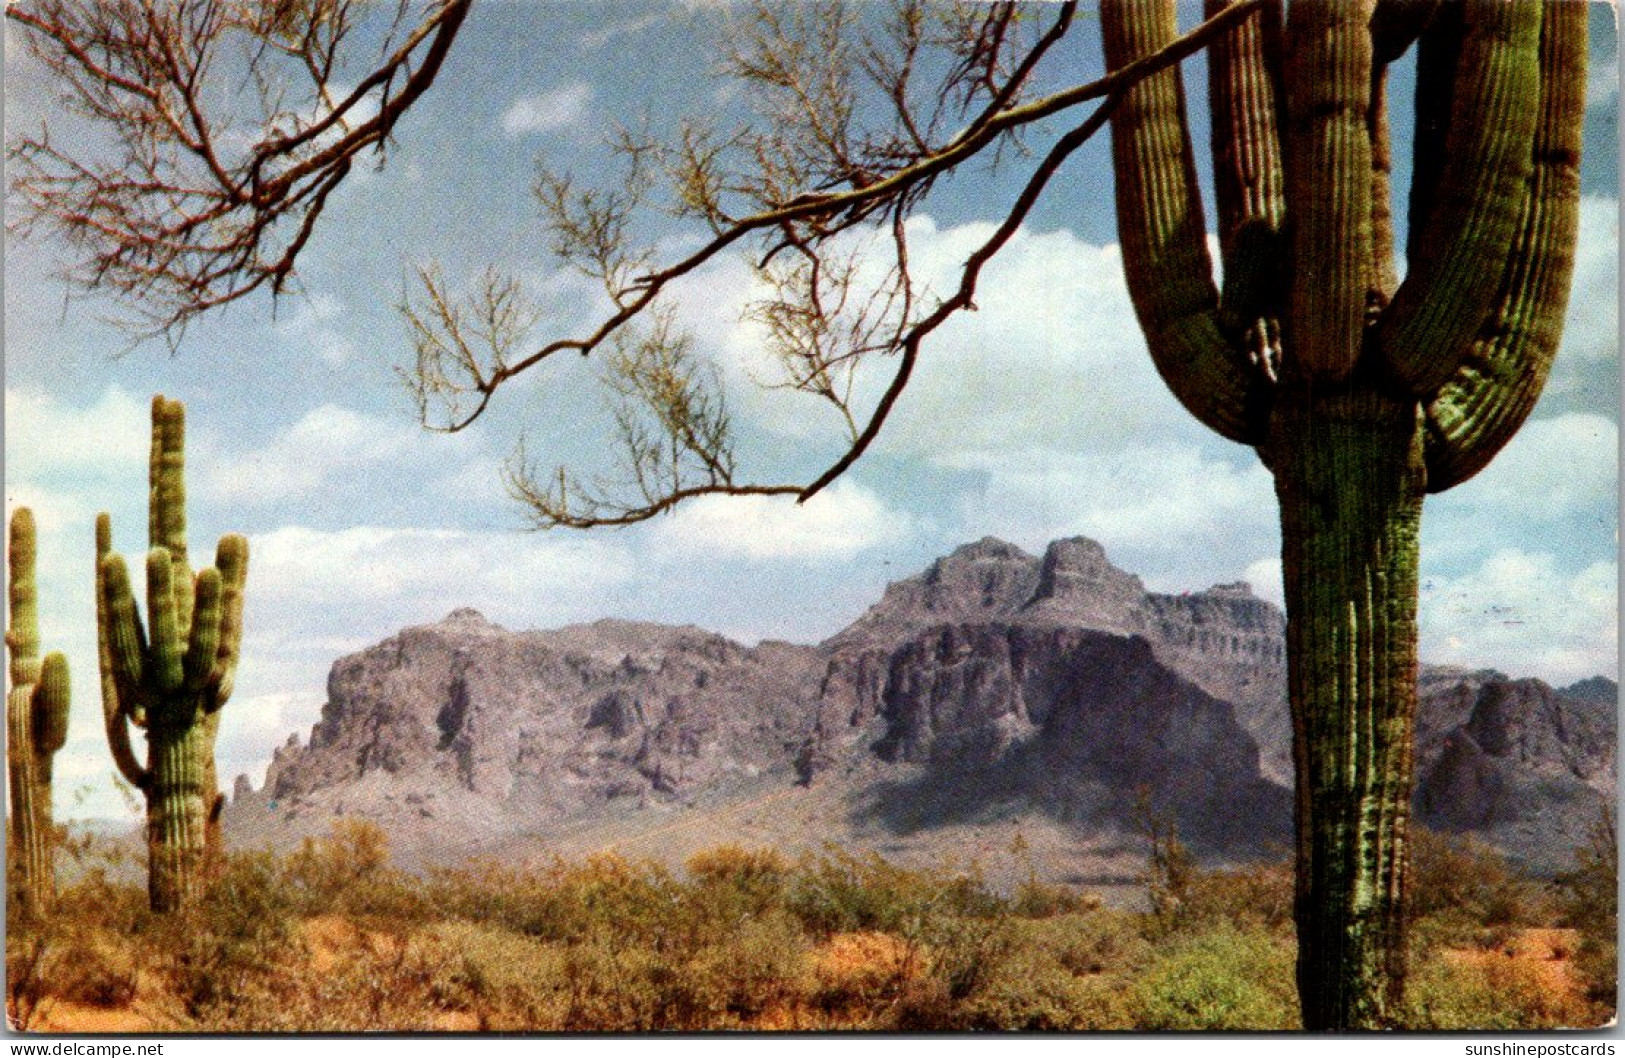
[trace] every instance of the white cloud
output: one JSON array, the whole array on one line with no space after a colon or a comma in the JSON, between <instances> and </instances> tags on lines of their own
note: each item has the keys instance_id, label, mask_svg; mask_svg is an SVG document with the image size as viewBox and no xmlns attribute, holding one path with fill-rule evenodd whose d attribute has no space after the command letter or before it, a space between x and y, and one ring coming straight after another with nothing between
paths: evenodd
<instances>
[{"instance_id":1,"label":"white cloud","mask_svg":"<svg viewBox=\"0 0 1625 1058\"><path fill-rule=\"evenodd\" d=\"M132 468L144 468L150 447L150 403L133 397L117 386L107 386L94 404L78 408L36 388L5 388L5 454L8 483L17 478L30 479L68 467L77 476L125 474Z\"/></svg>"},{"instance_id":2,"label":"white cloud","mask_svg":"<svg viewBox=\"0 0 1625 1058\"><path fill-rule=\"evenodd\" d=\"M666 20L667 14L658 11L629 20L611 23L599 29L583 33L579 39L579 46L585 50L597 50L621 38L638 34Z\"/></svg>"},{"instance_id":3,"label":"white cloud","mask_svg":"<svg viewBox=\"0 0 1625 1058\"><path fill-rule=\"evenodd\" d=\"M1560 390L1584 383L1584 372L1596 361L1618 359L1618 309L1619 211L1617 197L1587 196L1581 199L1579 237L1563 337L1550 385Z\"/></svg>"},{"instance_id":4,"label":"white cloud","mask_svg":"<svg viewBox=\"0 0 1625 1058\"><path fill-rule=\"evenodd\" d=\"M1228 461L1192 445L1158 444L1103 448L1095 454L1045 449L961 454L945 461L954 466L987 474L982 492L964 499L966 525L985 524L992 519L1024 545L1038 548L1051 539L1081 534L1102 542L1117 563L1142 575L1151 587L1182 591L1244 576L1260 555L1278 547L1278 525L1271 476L1248 452Z\"/></svg>"},{"instance_id":5,"label":"white cloud","mask_svg":"<svg viewBox=\"0 0 1625 1058\"><path fill-rule=\"evenodd\" d=\"M1503 669L1513 675L1534 675L1558 686L1595 674L1614 674L1618 665L1617 561L1596 562L1570 575L1563 572L1553 554L1506 549L1489 556L1477 569L1459 578L1424 578L1421 595L1421 655L1428 662Z\"/></svg>"},{"instance_id":6,"label":"white cloud","mask_svg":"<svg viewBox=\"0 0 1625 1058\"><path fill-rule=\"evenodd\" d=\"M625 548L596 537L531 535L450 530L359 526L330 532L291 526L251 536L251 571L255 589L248 601L270 632L296 627L301 637L359 636L365 638L390 633L406 624L438 619L459 606L474 606L495 621L517 627L536 627L600 617L602 592L630 579L635 566Z\"/></svg>"},{"instance_id":7,"label":"white cloud","mask_svg":"<svg viewBox=\"0 0 1625 1058\"><path fill-rule=\"evenodd\" d=\"M1257 560L1246 567L1242 577L1250 586L1254 594L1273 603L1279 607L1285 607L1282 563L1280 557L1268 557Z\"/></svg>"},{"instance_id":8,"label":"white cloud","mask_svg":"<svg viewBox=\"0 0 1625 1058\"><path fill-rule=\"evenodd\" d=\"M323 404L304 415L277 439L258 451L236 455L218 454L207 463L206 484L218 501L267 504L306 494L351 474L388 461L402 454L420 438L420 431L406 424L365 415L335 404Z\"/></svg>"},{"instance_id":9,"label":"white cloud","mask_svg":"<svg viewBox=\"0 0 1625 1058\"><path fill-rule=\"evenodd\" d=\"M592 86L582 80L541 93L518 98L502 115L501 124L504 131L510 138L535 133L552 131L580 124L587 116L589 103L593 94Z\"/></svg>"},{"instance_id":10,"label":"white cloud","mask_svg":"<svg viewBox=\"0 0 1625 1058\"><path fill-rule=\"evenodd\" d=\"M1498 512L1501 517L1513 516L1547 522L1561 520L1600 504L1613 508L1617 494L1619 467L1619 432L1617 423L1596 414L1574 413L1528 422L1479 476L1460 488L1474 490L1473 500L1484 509Z\"/></svg>"},{"instance_id":11,"label":"white cloud","mask_svg":"<svg viewBox=\"0 0 1625 1058\"><path fill-rule=\"evenodd\" d=\"M796 504L792 497L706 497L682 506L652 529L652 542L656 548L689 555L704 554L713 557L737 557L751 560L848 558L863 550L899 541L909 534L911 522L908 516L891 509L873 493L847 481L839 481L804 504Z\"/></svg>"},{"instance_id":12,"label":"white cloud","mask_svg":"<svg viewBox=\"0 0 1625 1058\"><path fill-rule=\"evenodd\" d=\"M277 330L288 344L314 351L330 367L337 368L353 360L356 348L341 326L346 306L341 299L325 293L316 293L299 301L294 311L277 322Z\"/></svg>"},{"instance_id":13,"label":"white cloud","mask_svg":"<svg viewBox=\"0 0 1625 1058\"><path fill-rule=\"evenodd\" d=\"M1591 109L1617 99L1619 90L1619 59L1616 42L1606 55L1595 55L1588 65L1586 92L1586 106Z\"/></svg>"}]
</instances>

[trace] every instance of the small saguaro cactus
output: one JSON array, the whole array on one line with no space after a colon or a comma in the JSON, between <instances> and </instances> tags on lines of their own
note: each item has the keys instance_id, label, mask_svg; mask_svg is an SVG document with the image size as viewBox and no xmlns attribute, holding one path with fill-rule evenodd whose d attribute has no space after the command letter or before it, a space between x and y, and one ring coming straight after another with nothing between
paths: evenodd
<instances>
[{"instance_id":1,"label":"small saguaro cactus","mask_svg":"<svg viewBox=\"0 0 1625 1058\"><path fill-rule=\"evenodd\" d=\"M48 910L55 897L52 786L52 757L65 744L70 694L67 661L59 651L40 659L35 571L36 527L29 508L18 508L11 519L9 541L9 589L10 625L5 639L10 652L10 687L7 704L9 785L11 802L8 836L11 883L22 915L38 915Z\"/></svg>"},{"instance_id":2,"label":"small saguaro cactus","mask_svg":"<svg viewBox=\"0 0 1625 1058\"><path fill-rule=\"evenodd\" d=\"M214 754L220 711L231 694L239 655L247 558L247 540L233 533L219 540L215 565L194 575L187 562L184 471L184 405L159 396L153 400L147 571L148 624L144 629L123 557L112 551L111 518L103 512L97 520L97 582L99 643L105 723L110 749L121 774L145 794L147 805L150 903L155 912L170 912L186 906L198 890L219 847L218 815L220 808ZM148 759L142 767L131 746L129 724L146 730Z\"/></svg>"}]
</instances>

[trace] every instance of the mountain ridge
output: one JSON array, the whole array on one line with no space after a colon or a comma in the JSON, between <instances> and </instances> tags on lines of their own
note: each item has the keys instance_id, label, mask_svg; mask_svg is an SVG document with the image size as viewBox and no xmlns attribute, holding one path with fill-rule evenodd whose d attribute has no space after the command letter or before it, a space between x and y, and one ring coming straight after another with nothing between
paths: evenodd
<instances>
[{"instance_id":1,"label":"mountain ridge","mask_svg":"<svg viewBox=\"0 0 1625 1058\"><path fill-rule=\"evenodd\" d=\"M889 587L860 618L818 644L740 643L701 628L606 619L552 630L511 632L462 607L437 624L414 626L334 663L322 717L307 741L279 749L260 788L238 779L226 823L249 842L286 846L345 814L378 820L408 857L430 862L475 848L521 857L546 853L567 831L583 849L598 835L670 828L672 814L743 811L756 797L794 808L776 831L771 818L757 828L769 842L812 844L827 838L909 857L1027 827L1045 830L1056 848L1089 848L1089 856L1056 853L1053 876L1109 875L1132 843L1135 804L1147 794L1174 813L1191 842L1212 859L1243 859L1286 847L1290 837L1291 725L1285 709L1284 614L1239 583L1179 595L1149 592L1086 537L1052 542L1039 557L991 536L963 546ZM1572 694L1533 680L1427 667L1421 676L1416 807L1424 823L1481 835L1527 863L1549 870L1583 835L1586 816L1617 783L1612 680L1579 681Z\"/></svg>"}]
</instances>

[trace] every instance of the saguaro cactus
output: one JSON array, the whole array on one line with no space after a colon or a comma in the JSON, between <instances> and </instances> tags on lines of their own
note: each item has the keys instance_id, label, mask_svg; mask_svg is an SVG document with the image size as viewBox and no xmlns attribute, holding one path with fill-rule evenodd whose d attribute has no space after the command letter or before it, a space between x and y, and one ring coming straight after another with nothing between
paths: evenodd
<instances>
[{"instance_id":1,"label":"saguaro cactus","mask_svg":"<svg viewBox=\"0 0 1625 1058\"><path fill-rule=\"evenodd\" d=\"M153 400L147 571L148 626L143 628L124 559L112 551L110 517L104 513L97 520L99 647L105 720L110 749L121 774L144 793L147 802L150 906L165 913L185 906L196 893L219 843L218 816L220 804L214 758L220 711L231 694L240 650L247 541L234 533L219 540L215 565L193 575L186 558L183 404L158 396ZM148 760L142 767L131 746L129 724L146 729Z\"/></svg>"},{"instance_id":2,"label":"saguaro cactus","mask_svg":"<svg viewBox=\"0 0 1625 1058\"><path fill-rule=\"evenodd\" d=\"M1213 161L1225 289L1214 287L1178 70L1165 71L1127 92L1112 122L1120 236L1130 291L1158 371L1189 412L1225 437L1254 447L1273 474L1280 503L1296 772L1298 983L1307 1029L1375 1028L1387 1024L1404 982L1403 914L1415 704L1418 535L1424 494L1452 488L1484 467L1526 418L1545 380L1562 327L1576 236L1588 4L1417 0L1293 0L1284 23L1280 3L1266 3L1215 46L1209 58ZM1384 69L1418 40L1417 120L1405 282L1395 280ZM1108 65L1118 69L1166 44L1175 34L1174 0L1105 0L1102 15ZM1211 15L1233 0L1206 0Z\"/></svg>"},{"instance_id":3,"label":"saguaro cactus","mask_svg":"<svg viewBox=\"0 0 1625 1058\"><path fill-rule=\"evenodd\" d=\"M10 810L8 837L11 886L22 915L36 915L48 910L55 897L52 780L53 757L66 741L70 692L66 656L56 651L40 660L35 571L36 531L33 515L27 507L15 510L9 527L9 627L5 639L10 652L10 686L7 703Z\"/></svg>"}]
</instances>

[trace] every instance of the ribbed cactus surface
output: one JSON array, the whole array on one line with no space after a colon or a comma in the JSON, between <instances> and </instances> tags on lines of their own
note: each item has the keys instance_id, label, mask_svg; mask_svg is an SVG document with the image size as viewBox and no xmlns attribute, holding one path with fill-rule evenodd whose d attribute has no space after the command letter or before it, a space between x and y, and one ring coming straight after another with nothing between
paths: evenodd
<instances>
[{"instance_id":1,"label":"ribbed cactus surface","mask_svg":"<svg viewBox=\"0 0 1625 1058\"><path fill-rule=\"evenodd\" d=\"M214 753L220 711L230 696L239 657L248 551L245 538L234 534L220 539L214 565L194 574L187 564L184 468L184 405L160 396L153 400L149 511L150 548L146 561L147 622L143 625L125 560L112 550L110 516L101 514L97 523L97 593L104 716L111 753L124 778L143 791L147 801L150 904L156 912L185 907L201 886L211 856L218 854L218 801ZM147 762L142 766L130 742L131 725L146 730Z\"/></svg>"},{"instance_id":2,"label":"ribbed cactus surface","mask_svg":"<svg viewBox=\"0 0 1625 1058\"><path fill-rule=\"evenodd\" d=\"M52 774L53 757L66 741L70 694L68 668L64 655L55 651L41 660L38 626L38 596L36 578L36 526L30 509L18 508L11 519L8 538L9 622L6 640L10 653L10 682L7 705L10 813L8 830L10 883L21 914L38 916L48 910L55 897Z\"/></svg>"},{"instance_id":3,"label":"ribbed cactus surface","mask_svg":"<svg viewBox=\"0 0 1625 1058\"><path fill-rule=\"evenodd\" d=\"M1554 356L1565 310L1577 231L1588 4L1492 0L1292 0L1267 0L1212 46L1208 67L1222 293L1213 276L1179 69L1171 68L1141 82L1121 98L1111 118L1119 229L1129 290L1156 368L1191 414L1225 437L1254 447L1274 477L1280 507L1296 768L1298 980L1306 1029L1382 1028L1400 1000L1405 973L1404 899L1415 702L1418 539L1424 494L1454 487L1484 467L1530 414ZM1414 154L1404 279L1397 279L1389 177L1387 66L1417 46ZM1108 65L1117 70L1167 45L1177 33L1175 0L1103 0L1101 20ZM1237 0L1205 0L1209 16Z\"/></svg>"}]
</instances>

